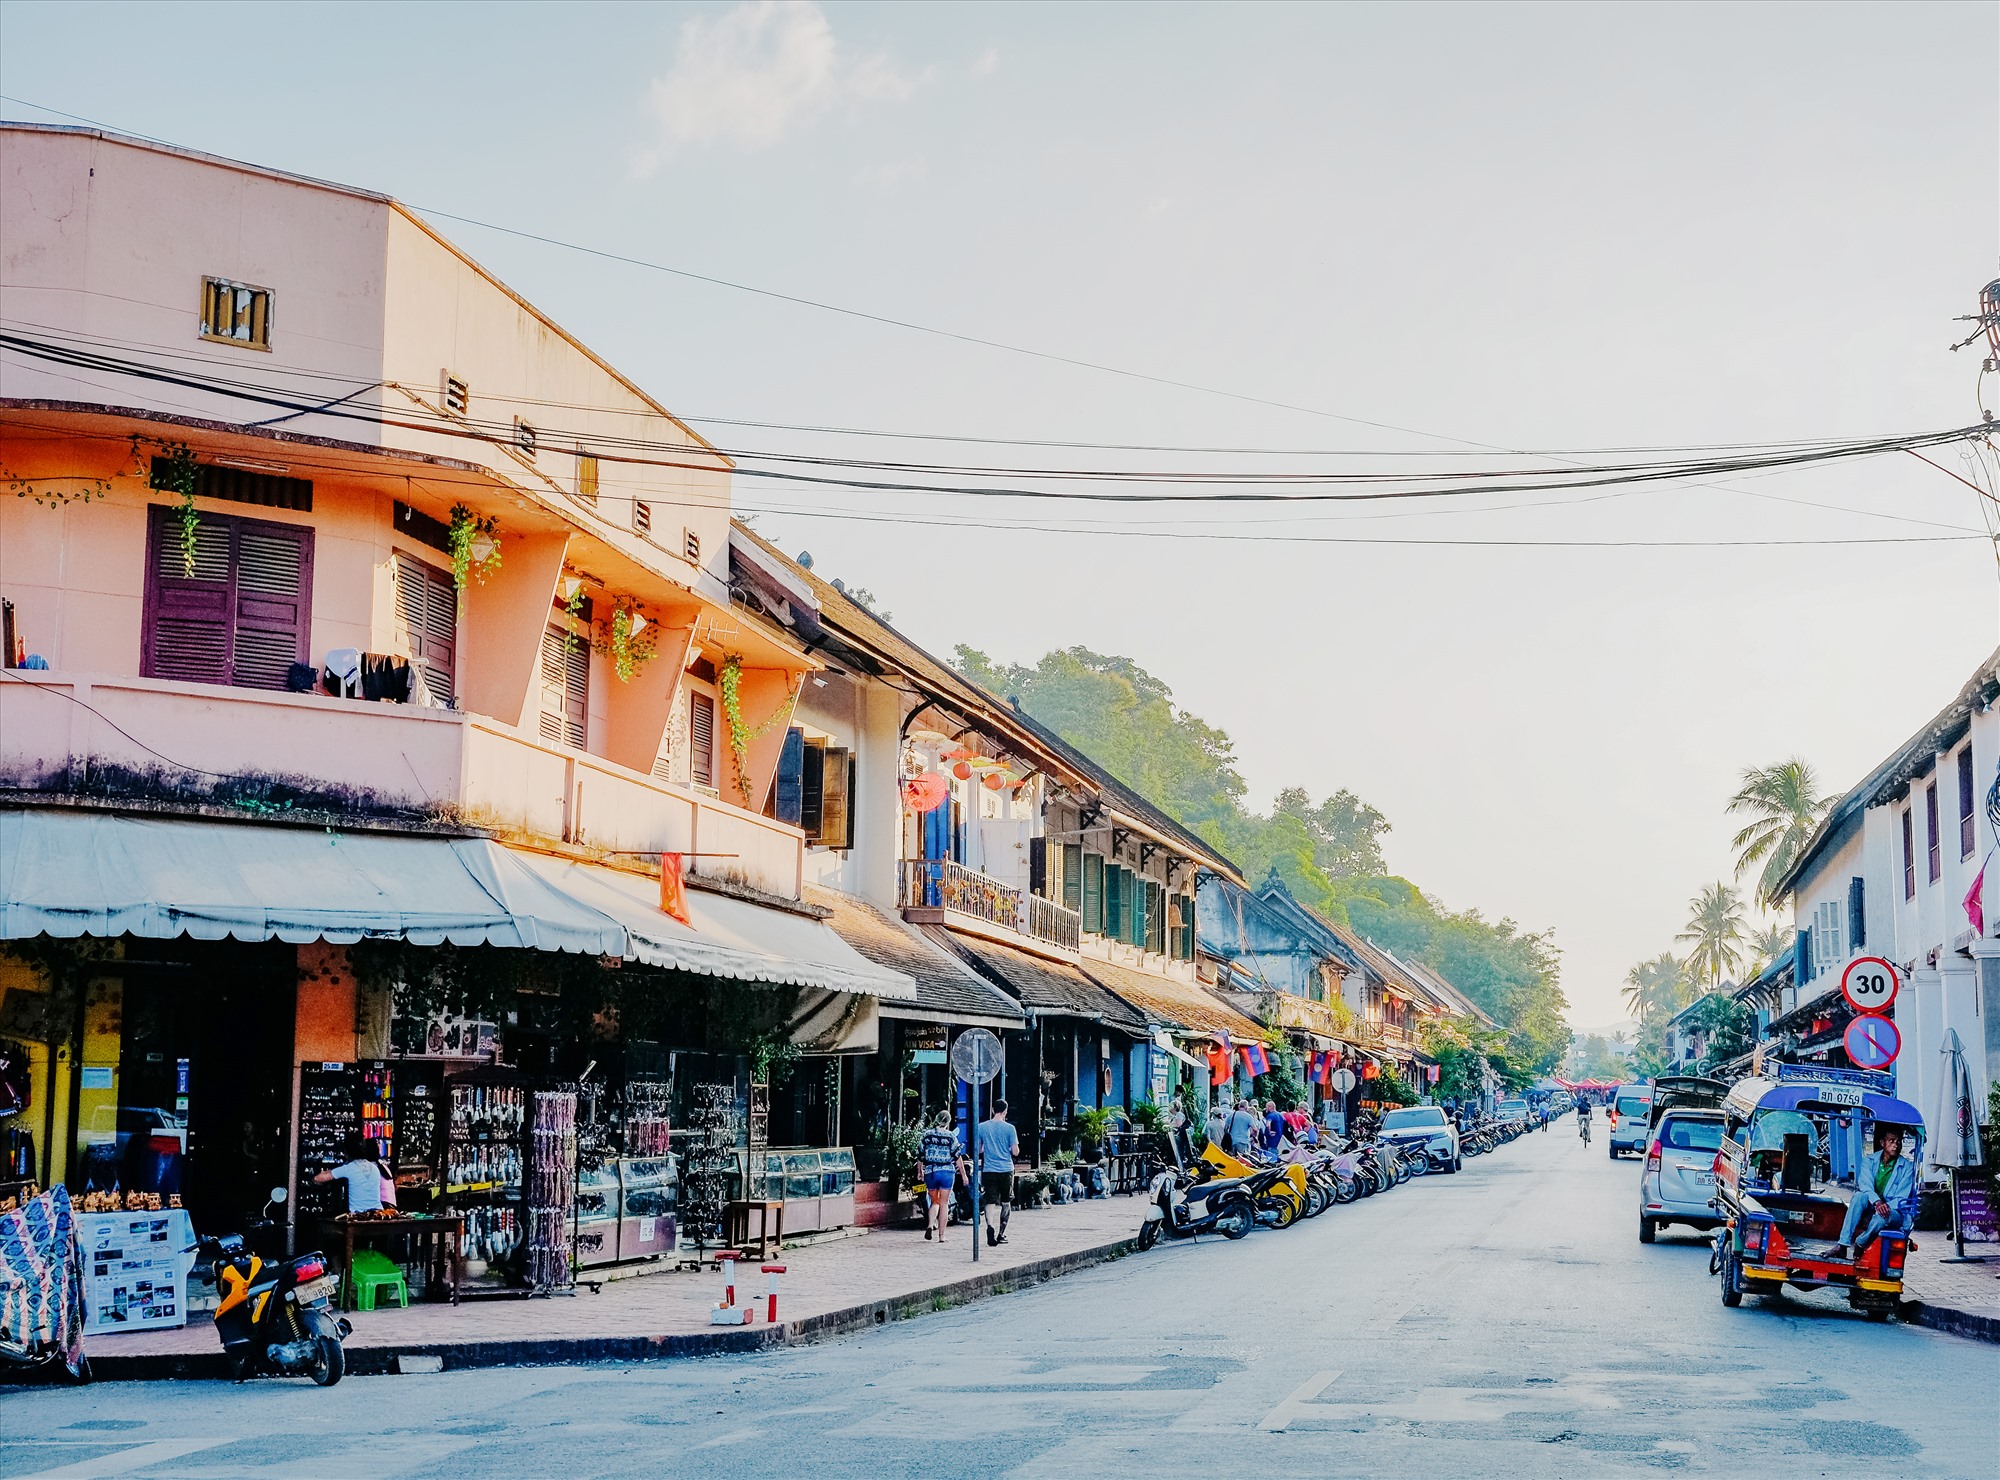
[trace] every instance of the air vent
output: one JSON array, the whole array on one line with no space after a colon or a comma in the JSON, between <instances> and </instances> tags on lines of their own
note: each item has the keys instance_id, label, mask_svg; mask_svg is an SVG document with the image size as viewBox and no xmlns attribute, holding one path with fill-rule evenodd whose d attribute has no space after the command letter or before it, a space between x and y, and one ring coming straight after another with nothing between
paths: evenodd
<instances>
[{"instance_id":1,"label":"air vent","mask_svg":"<svg viewBox=\"0 0 2000 1480\"><path fill-rule=\"evenodd\" d=\"M469 384L464 380L446 371L443 382L443 404L446 411L455 415L464 416L469 413Z\"/></svg>"},{"instance_id":2,"label":"air vent","mask_svg":"<svg viewBox=\"0 0 2000 1480\"><path fill-rule=\"evenodd\" d=\"M597 456L578 449L576 495L579 500L595 505L599 490L599 462Z\"/></svg>"},{"instance_id":3,"label":"air vent","mask_svg":"<svg viewBox=\"0 0 2000 1480\"><path fill-rule=\"evenodd\" d=\"M633 507L633 530L650 539L652 527L652 511L649 503L635 500Z\"/></svg>"},{"instance_id":4,"label":"air vent","mask_svg":"<svg viewBox=\"0 0 2000 1480\"><path fill-rule=\"evenodd\" d=\"M684 532L684 557L691 562L699 564L701 557L701 548L700 535L690 528L686 528Z\"/></svg>"}]
</instances>

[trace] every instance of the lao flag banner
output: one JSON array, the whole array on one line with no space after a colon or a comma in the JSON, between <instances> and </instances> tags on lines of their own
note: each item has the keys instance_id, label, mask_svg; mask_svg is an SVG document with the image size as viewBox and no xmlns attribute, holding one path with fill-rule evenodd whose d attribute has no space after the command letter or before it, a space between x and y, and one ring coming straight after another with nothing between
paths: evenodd
<instances>
[{"instance_id":1,"label":"lao flag banner","mask_svg":"<svg viewBox=\"0 0 2000 1480\"><path fill-rule=\"evenodd\" d=\"M1243 1053L1246 1069L1253 1078L1269 1073L1269 1058L1262 1044L1251 1043L1243 1046Z\"/></svg>"}]
</instances>

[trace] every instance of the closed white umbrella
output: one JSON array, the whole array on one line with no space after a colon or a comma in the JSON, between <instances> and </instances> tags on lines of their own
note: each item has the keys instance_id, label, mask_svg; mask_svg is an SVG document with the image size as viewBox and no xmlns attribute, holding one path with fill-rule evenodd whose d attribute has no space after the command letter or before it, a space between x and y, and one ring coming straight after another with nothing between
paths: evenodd
<instances>
[{"instance_id":1,"label":"closed white umbrella","mask_svg":"<svg viewBox=\"0 0 2000 1480\"><path fill-rule=\"evenodd\" d=\"M1957 1260L1965 1260L1963 1223L1959 1201L1959 1179L1964 1169L1984 1164L1976 1099L1961 1040L1955 1030L1946 1029L1941 1050L1942 1060L1936 1111L1933 1118L1928 1160L1934 1165L1949 1168L1952 1174L1954 1239Z\"/></svg>"}]
</instances>

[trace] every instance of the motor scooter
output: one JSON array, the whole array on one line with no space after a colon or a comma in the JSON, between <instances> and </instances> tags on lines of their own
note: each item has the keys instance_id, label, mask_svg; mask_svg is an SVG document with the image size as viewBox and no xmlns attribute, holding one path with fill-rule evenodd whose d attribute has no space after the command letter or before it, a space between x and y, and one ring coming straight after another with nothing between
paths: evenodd
<instances>
[{"instance_id":1,"label":"motor scooter","mask_svg":"<svg viewBox=\"0 0 2000 1480\"><path fill-rule=\"evenodd\" d=\"M200 1259L209 1263L220 1302L214 1314L215 1327L234 1377L240 1381L256 1375L310 1376L317 1385L328 1388L340 1380L346 1367L342 1342L353 1326L329 1307L339 1285L323 1254L316 1252L268 1261L248 1248L248 1235L272 1229L271 1208L287 1201L286 1189L275 1186L260 1218L249 1221L246 1232L201 1239L195 1248Z\"/></svg>"},{"instance_id":2,"label":"motor scooter","mask_svg":"<svg viewBox=\"0 0 2000 1480\"><path fill-rule=\"evenodd\" d=\"M1196 1175L1188 1175L1171 1166L1162 1167L1149 1186L1149 1204L1136 1241L1142 1251L1150 1248L1162 1238L1191 1238L1205 1232L1217 1232L1232 1240L1246 1236L1256 1226L1257 1212L1244 1178L1219 1179L1198 1174L1213 1164L1196 1161Z\"/></svg>"}]
</instances>

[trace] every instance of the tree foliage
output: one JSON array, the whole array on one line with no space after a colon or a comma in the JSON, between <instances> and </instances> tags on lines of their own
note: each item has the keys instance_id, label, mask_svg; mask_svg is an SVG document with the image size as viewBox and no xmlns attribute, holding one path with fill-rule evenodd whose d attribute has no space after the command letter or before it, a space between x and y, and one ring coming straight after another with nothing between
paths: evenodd
<instances>
[{"instance_id":1,"label":"tree foliage","mask_svg":"<svg viewBox=\"0 0 2000 1480\"><path fill-rule=\"evenodd\" d=\"M1662 953L1658 958L1635 965L1626 975L1623 996L1627 1009L1640 1024L1649 1025L1669 1018L1692 1000L1691 990L1682 964L1669 953Z\"/></svg>"},{"instance_id":2,"label":"tree foliage","mask_svg":"<svg viewBox=\"0 0 2000 1480\"><path fill-rule=\"evenodd\" d=\"M1511 920L1489 921L1476 910L1453 912L1406 879L1389 874L1380 843L1390 822L1353 792L1337 787L1318 801L1303 787L1285 788L1268 816L1250 810L1229 735L1176 705L1168 685L1130 660L1075 647L1046 654L1032 666L998 664L984 653L961 645L955 654L965 675L1007 697L1230 858L1249 880L1261 880L1273 870L1299 901L1401 956L1411 957L1438 971L1508 1030L1507 1062L1514 1074L1540 1074L1558 1062L1568 1043L1557 950L1549 933L1525 931Z\"/></svg>"},{"instance_id":3,"label":"tree foliage","mask_svg":"<svg viewBox=\"0 0 2000 1480\"><path fill-rule=\"evenodd\" d=\"M1686 975L1695 983L1713 988L1742 967L1745 926L1740 893L1728 884L1719 881L1706 887L1689 903L1690 917L1687 928L1675 938L1690 947L1685 964Z\"/></svg>"},{"instance_id":4,"label":"tree foliage","mask_svg":"<svg viewBox=\"0 0 2000 1480\"><path fill-rule=\"evenodd\" d=\"M1761 864L1755 892L1757 903L1767 909L1774 905L1776 884L1787 874L1837 798L1818 794L1818 781L1810 764L1797 756L1771 766L1744 768L1739 789L1728 803L1727 811L1753 819L1731 839L1738 852L1736 872L1738 878Z\"/></svg>"}]
</instances>

